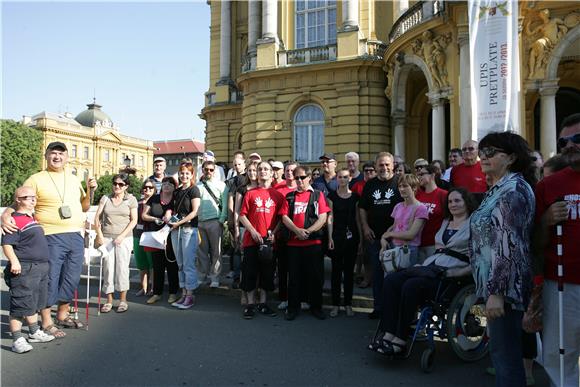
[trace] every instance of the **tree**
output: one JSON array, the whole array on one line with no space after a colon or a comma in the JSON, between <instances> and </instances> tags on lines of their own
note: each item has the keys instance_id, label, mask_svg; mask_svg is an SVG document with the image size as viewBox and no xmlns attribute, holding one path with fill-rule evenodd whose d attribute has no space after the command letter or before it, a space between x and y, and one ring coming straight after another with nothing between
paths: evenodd
<instances>
[{"instance_id":1,"label":"tree","mask_svg":"<svg viewBox=\"0 0 580 387\"><path fill-rule=\"evenodd\" d=\"M13 195L16 189L31 175L41 170L42 166L43 149L42 151L43 137L42 132L38 130L12 120L0 120L0 160L1 206L7 206L13 203Z\"/></svg>"},{"instance_id":2,"label":"tree","mask_svg":"<svg viewBox=\"0 0 580 387\"><path fill-rule=\"evenodd\" d=\"M95 192L94 198L92 204L94 205L98 204L100 200L103 195L108 195L112 194L112 179L114 175L102 175L97 181L98 186ZM138 200L141 195L141 188L143 181L142 181L134 175L129 174L129 185L128 192L134 195ZM82 184L86 191L86 183L83 180Z\"/></svg>"}]
</instances>

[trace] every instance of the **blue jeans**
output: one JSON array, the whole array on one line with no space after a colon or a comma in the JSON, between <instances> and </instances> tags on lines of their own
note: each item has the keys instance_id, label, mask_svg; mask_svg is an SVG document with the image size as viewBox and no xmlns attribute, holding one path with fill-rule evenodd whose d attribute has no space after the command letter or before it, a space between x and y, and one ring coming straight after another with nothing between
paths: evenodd
<instances>
[{"instance_id":1,"label":"blue jeans","mask_svg":"<svg viewBox=\"0 0 580 387\"><path fill-rule=\"evenodd\" d=\"M522 322L523 312L513 310L510 304L505 303L505 315L500 318L489 320L487 327L490 340L490 353L493 365L496 371L496 387L522 387L526 385L525 371L523 366L521 337L522 333Z\"/></svg>"},{"instance_id":2,"label":"blue jeans","mask_svg":"<svg viewBox=\"0 0 580 387\"><path fill-rule=\"evenodd\" d=\"M198 235L197 228L185 226L183 226L171 231L171 235L172 243L177 263L179 270L178 275L180 288L188 290L195 290L198 286L198 276L196 266L196 259L198 243Z\"/></svg>"},{"instance_id":3,"label":"blue jeans","mask_svg":"<svg viewBox=\"0 0 580 387\"><path fill-rule=\"evenodd\" d=\"M84 240L78 231L68 233L52 234L46 236L49 248L49 264L50 268L49 273L47 306L49 307L58 302L62 302L67 303L71 301L74 295L74 290L78 287L84 259Z\"/></svg>"},{"instance_id":4,"label":"blue jeans","mask_svg":"<svg viewBox=\"0 0 580 387\"><path fill-rule=\"evenodd\" d=\"M373 299L374 297L373 306L375 311L379 311L382 310L382 291L384 276L384 272L381 264L379 260L379 253L381 248L380 239L379 240L367 241L367 247L366 251L367 253L368 259L371 263L373 270Z\"/></svg>"}]
</instances>

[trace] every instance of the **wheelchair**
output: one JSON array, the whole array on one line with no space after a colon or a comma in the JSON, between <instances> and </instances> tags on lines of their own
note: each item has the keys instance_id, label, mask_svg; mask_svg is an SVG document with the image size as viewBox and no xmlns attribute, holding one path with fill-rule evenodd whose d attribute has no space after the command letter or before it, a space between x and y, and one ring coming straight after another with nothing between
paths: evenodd
<instances>
[{"instance_id":1,"label":"wheelchair","mask_svg":"<svg viewBox=\"0 0 580 387\"><path fill-rule=\"evenodd\" d=\"M487 355L489 340L487 333L487 320L485 316L485 305L475 294L474 278L470 277L442 278L439 284L434 300L427 301L420 309L417 320L411 324L412 333L408 339L406 352L390 357L406 359L410 357L414 346L418 342L427 342L427 347L422 352L420 365L423 372L428 373L432 371L435 355L435 339L446 340L450 345L455 354L464 361L469 362L478 361ZM378 327L371 341L375 342L383 337L384 333Z\"/></svg>"}]
</instances>

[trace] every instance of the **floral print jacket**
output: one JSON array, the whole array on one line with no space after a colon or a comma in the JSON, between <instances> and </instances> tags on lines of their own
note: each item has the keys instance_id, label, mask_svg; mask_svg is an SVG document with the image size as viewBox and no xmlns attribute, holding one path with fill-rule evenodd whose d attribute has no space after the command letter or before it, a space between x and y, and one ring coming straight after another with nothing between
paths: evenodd
<instances>
[{"instance_id":1,"label":"floral print jacket","mask_svg":"<svg viewBox=\"0 0 580 387\"><path fill-rule=\"evenodd\" d=\"M513 309L523 311L527 305L531 291L532 281L530 250L531 235L535 210L535 199L533 191L530 186L519 173L508 173L497 182L487 193L479 208L471 215L470 222L471 235L469 246L470 258L478 296L486 300L491 295L502 295L505 301L511 304Z\"/></svg>"}]
</instances>

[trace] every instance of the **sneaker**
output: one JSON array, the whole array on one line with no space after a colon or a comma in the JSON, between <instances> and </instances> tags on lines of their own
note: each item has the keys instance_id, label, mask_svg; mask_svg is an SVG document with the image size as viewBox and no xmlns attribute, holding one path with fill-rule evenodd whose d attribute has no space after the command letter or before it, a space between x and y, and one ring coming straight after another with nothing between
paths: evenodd
<instances>
[{"instance_id":1,"label":"sneaker","mask_svg":"<svg viewBox=\"0 0 580 387\"><path fill-rule=\"evenodd\" d=\"M178 300L178 296L175 294L169 294L168 301L169 304L172 304Z\"/></svg>"},{"instance_id":2,"label":"sneaker","mask_svg":"<svg viewBox=\"0 0 580 387\"><path fill-rule=\"evenodd\" d=\"M253 319L254 315L255 317L254 306L252 305L248 305L244 308L243 313L243 318L246 319Z\"/></svg>"},{"instance_id":3,"label":"sneaker","mask_svg":"<svg viewBox=\"0 0 580 387\"><path fill-rule=\"evenodd\" d=\"M236 290L240 288L240 280L238 279L234 279L232 283L232 289L236 289Z\"/></svg>"},{"instance_id":4,"label":"sneaker","mask_svg":"<svg viewBox=\"0 0 580 387\"><path fill-rule=\"evenodd\" d=\"M153 304L162 299L163 298L159 295L153 295L145 302L148 304Z\"/></svg>"},{"instance_id":5,"label":"sneaker","mask_svg":"<svg viewBox=\"0 0 580 387\"><path fill-rule=\"evenodd\" d=\"M218 281L211 281L210 286L210 288L219 288L220 285Z\"/></svg>"},{"instance_id":6,"label":"sneaker","mask_svg":"<svg viewBox=\"0 0 580 387\"><path fill-rule=\"evenodd\" d=\"M227 273L226 278L230 279L233 278L235 273L233 272L235 271L231 271Z\"/></svg>"},{"instance_id":7,"label":"sneaker","mask_svg":"<svg viewBox=\"0 0 580 387\"><path fill-rule=\"evenodd\" d=\"M286 310L288 307L288 301L283 301L277 306L278 310Z\"/></svg>"},{"instance_id":8,"label":"sneaker","mask_svg":"<svg viewBox=\"0 0 580 387\"><path fill-rule=\"evenodd\" d=\"M287 309L284 316L285 320L290 321L294 320L297 316L297 312L293 310Z\"/></svg>"},{"instance_id":9,"label":"sneaker","mask_svg":"<svg viewBox=\"0 0 580 387\"><path fill-rule=\"evenodd\" d=\"M339 312L339 307L337 306L333 306L329 314L331 318L332 316L333 318L338 316Z\"/></svg>"},{"instance_id":10,"label":"sneaker","mask_svg":"<svg viewBox=\"0 0 580 387\"><path fill-rule=\"evenodd\" d=\"M352 308L352 306L348 305L346 306L345 307L346 314L348 317L352 317L354 316L354 312Z\"/></svg>"},{"instance_id":11,"label":"sneaker","mask_svg":"<svg viewBox=\"0 0 580 387\"><path fill-rule=\"evenodd\" d=\"M135 296L140 297L140 296L144 296L146 295L146 291L143 289L142 289L135 293Z\"/></svg>"},{"instance_id":12,"label":"sneaker","mask_svg":"<svg viewBox=\"0 0 580 387\"><path fill-rule=\"evenodd\" d=\"M195 303L193 294L188 296L186 296L183 302L177 306L180 309L189 309L194 306Z\"/></svg>"},{"instance_id":13,"label":"sneaker","mask_svg":"<svg viewBox=\"0 0 580 387\"><path fill-rule=\"evenodd\" d=\"M49 342L55 339L55 336L45 333L43 330L39 329L33 334L29 334L28 339L29 342L36 343L44 343Z\"/></svg>"},{"instance_id":14,"label":"sneaker","mask_svg":"<svg viewBox=\"0 0 580 387\"><path fill-rule=\"evenodd\" d=\"M183 294L180 299L177 301L172 303L171 306L175 307L179 307L182 303L183 304L186 298L185 294L184 296Z\"/></svg>"},{"instance_id":15,"label":"sneaker","mask_svg":"<svg viewBox=\"0 0 580 387\"><path fill-rule=\"evenodd\" d=\"M277 313L273 310L266 304L264 303L262 303L257 305L257 309L261 314L272 317L276 317L277 315Z\"/></svg>"},{"instance_id":16,"label":"sneaker","mask_svg":"<svg viewBox=\"0 0 580 387\"><path fill-rule=\"evenodd\" d=\"M310 304L306 302L301 302L301 310L305 311L310 310Z\"/></svg>"},{"instance_id":17,"label":"sneaker","mask_svg":"<svg viewBox=\"0 0 580 387\"><path fill-rule=\"evenodd\" d=\"M19 338L13 342L12 347L12 351L20 354L28 352L32 350L33 348L26 340L24 337Z\"/></svg>"}]
</instances>

